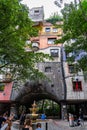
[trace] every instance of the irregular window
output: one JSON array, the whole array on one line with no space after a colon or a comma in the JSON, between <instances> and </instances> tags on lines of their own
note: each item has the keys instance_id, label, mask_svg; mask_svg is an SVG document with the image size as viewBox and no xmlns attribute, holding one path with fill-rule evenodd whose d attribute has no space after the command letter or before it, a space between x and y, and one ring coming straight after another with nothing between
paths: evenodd
<instances>
[{"instance_id":1,"label":"irregular window","mask_svg":"<svg viewBox=\"0 0 87 130\"><path fill-rule=\"evenodd\" d=\"M58 29L57 28L53 28L53 32L58 32Z\"/></svg>"},{"instance_id":2,"label":"irregular window","mask_svg":"<svg viewBox=\"0 0 87 130\"><path fill-rule=\"evenodd\" d=\"M57 39L55 38L48 38L48 44L54 44L55 40Z\"/></svg>"},{"instance_id":3,"label":"irregular window","mask_svg":"<svg viewBox=\"0 0 87 130\"><path fill-rule=\"evenodd\" d=\"M45 70L45 72L51 72L51 67L46 67Z\"/></svg>"},{"instance_id":4,"label":"irregular window","mask_svg":"<svg viewBox=\"0 0 87 130\"><path fill-rule=\"evenodd\" d=\"M76 91L82 91L82 85L81 81L73 81L73 90Z\"/></svg>"},{"instance_id":5,"label":"irregular window","mask_svg":"<svg viewBox=\"0 0 87 130\"><path fill-rule=\"evenodd\" d=\"M38 15L39 14L39 10L34 10L34 15Z\"/></svg>"},{"instance_id":6,"label":"irregular window","mask_svg":"<svg viewBox=\"0 0 87 130\"><path fill-rule=\"evenodd\" d=\"M69 73L75 73L75 69L73 68L75 68L74 65L68 65L69 69Z\"/></svg>"},{"instance_id":7,"label":"irregular window","mask_svg":"<svg viewBox=\"0 0 87 130\"><path fill-rule=\"evenodd\" d=\"M58 57L59 55L59 50L57 49L51 49L50 52L52 57Z\"/></svg>"},{"instance_id":8,"label":"irregular window","mask_svg":"<svg viewBox=\"0 0 87 130\"><path fill-rule=\"evenodd\" d=\"M45 28L45 32L50 32L51 29L49 28Z\"/></svg>"},{"instance_id":9,"label":"irregular window","mask_svg":"<svg viewBox=\"0 0 87 130\"><path fill-rule=\"evenodd\" d=\"M0 83L0 91L4 91L5 84L4 83Z\"/></svg>"}]
</instances>

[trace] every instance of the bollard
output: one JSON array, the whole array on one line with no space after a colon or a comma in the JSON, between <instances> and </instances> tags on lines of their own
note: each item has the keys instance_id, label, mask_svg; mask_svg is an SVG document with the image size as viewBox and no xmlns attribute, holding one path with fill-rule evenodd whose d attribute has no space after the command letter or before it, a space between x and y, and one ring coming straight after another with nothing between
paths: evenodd
<instances>
[{"instance_id":1,"label":"bollard","mask_svg":"<svg viewBox=\"0 0 87 130\"><path fill-rule=\"evenodd\" d=\"M48 123L46 121L46 130L48 130Z\"/></svg>"}]
</instances>

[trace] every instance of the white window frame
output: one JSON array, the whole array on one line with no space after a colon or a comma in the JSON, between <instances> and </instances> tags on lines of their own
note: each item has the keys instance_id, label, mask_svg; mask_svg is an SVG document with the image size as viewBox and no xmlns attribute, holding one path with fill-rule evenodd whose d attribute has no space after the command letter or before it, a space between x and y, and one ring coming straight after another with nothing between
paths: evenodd
<instances>
[{"instance_id":1,"label":"white window frame","mask_svg":"<svg viewBox=\"0 0 87 130\"><path fill-rule=\"evenodd\" d=\"M48 38L48 44L54 44L54 41L57 39L55 38Z\"/></svg>"},{"instance_id":2,"label":"white window frame","mask_svg":"<svg viewBox=\"0 0 87 130\"><path fill-rule=\"evenodd\" d=\"M50 27L46 27L45 30L45 32L50 32L51 30L51 28Z\"/></svg>"},{"instance_id":3,"label":"white window frame","mask_svg":"<svg viewBox=\"0 0 87 130\"><path fill-rule=\"evenodd\" d=\"M54 31L52 32L58 32L58 29L56 28L51 29Z\"/></svg>"},{"instance_id":4,"label":"white window frame","mask_svg":"<svg viewBox=\"0 0 87 130\"><path fill-rule=\"evenodd\" d=\"M50 49L50 53L52 57L59 57L59 49Z\"/></svg>"}]
</instances>

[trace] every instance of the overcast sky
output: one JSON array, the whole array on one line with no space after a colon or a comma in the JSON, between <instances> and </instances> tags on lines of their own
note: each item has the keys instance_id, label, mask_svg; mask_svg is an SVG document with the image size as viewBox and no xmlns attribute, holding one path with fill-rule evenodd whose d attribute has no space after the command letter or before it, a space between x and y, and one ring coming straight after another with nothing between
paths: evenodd
<instances>
[{"instance_id":1,"label":"overcast sky","mask_svg":"<svg viewBox=\"0 0 87 130\"><path fill-rule=\"evenodd\" d=\"M54 15L54 12L58 12L58 14L62 14L60 12L61 8L57 7L54 3L55 0L27 0L22 0L22 3L27 5L29 8L30 9L33 7L39 7L43 6L44 7L44 11L45 19L50 17L53 13ZM74 0L72 0L63 0L64 2L69 3L71 3L69 2ZM60 1L58 0L56 0L56 1ZM63 8L63 3L62 6Z\"/></svg>"}]
</instances>

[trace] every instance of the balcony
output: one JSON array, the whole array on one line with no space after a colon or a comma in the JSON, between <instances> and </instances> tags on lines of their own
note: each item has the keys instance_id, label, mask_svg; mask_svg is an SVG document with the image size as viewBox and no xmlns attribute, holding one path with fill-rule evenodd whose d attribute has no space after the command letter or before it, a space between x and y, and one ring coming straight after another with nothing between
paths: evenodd
<instances>
[{"instance_id":1,"label":"balcony","mask_svg":"<svg viewBox=\"0 0 87 130\"><path fill-rule=\"evenodd\" d=\"M37 42L33 42L32 45L32 50L35 51L39 50L39 43Z\"/></svg>"},{"instance_id":2,"label":"balcony","mask_svg":"<svg viewBox=\"0 0 87 130\"><path fill-rule=\"evenodd\" d=\"M9 73L8 72L5 76L4 75L2 79L0 79L0 82L5 83L10 83L12 80L12 75Z\"/></svg>"}]
</instances>

